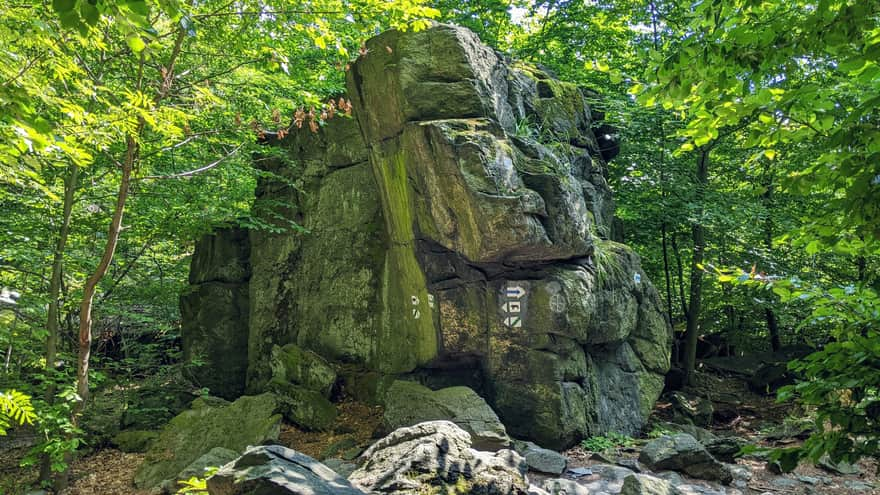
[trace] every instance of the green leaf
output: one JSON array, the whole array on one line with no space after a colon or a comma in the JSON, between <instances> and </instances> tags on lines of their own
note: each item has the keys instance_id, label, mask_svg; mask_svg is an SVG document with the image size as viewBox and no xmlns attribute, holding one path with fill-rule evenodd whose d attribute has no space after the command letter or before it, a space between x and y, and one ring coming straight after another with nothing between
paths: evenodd
<instances>
[{"instance_id":1,"label":"green leaf","mask_svg":"<svg viewBox=\"0 0 880 495\"><path fill-rule=\"evenodd\" d=\"M149 8L144 0L127 0L126 3L127 7L133 12L139 15L144 16L148 16L150 12Z\"/></svg>"},{"instance_id":2,"label":"green leaf","mask_svg":"<svg viewBox=\"0 0 880 495\"><path fill-rule=\"evenodd\" d=\"M126 38L126 42L133 52L138 53L142 51L146 46L143 40L135 33L130 33Z\"/></svg>"},{"instance_id":3,"label":"green leaf","mask_svg":"<svg viewBox=\"0 0 880 495\"><path fill-rule=\"evenodd\" d=\"M53 0L52 5L53 9L59 14L72 11L75 7L76 3L76 0Z\"/></svg>"}]
</instances>

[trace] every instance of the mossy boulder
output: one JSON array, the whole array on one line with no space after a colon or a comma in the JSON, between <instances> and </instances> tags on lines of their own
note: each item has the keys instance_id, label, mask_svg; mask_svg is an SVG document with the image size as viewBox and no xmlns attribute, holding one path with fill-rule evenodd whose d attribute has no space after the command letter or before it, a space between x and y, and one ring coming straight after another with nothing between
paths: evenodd
<instances>
[{"instance_id":1,"label":"mossy boulder","mask_svg":"<svg viewBox=\"0 0 880 495\"><path fill-rule=\"evenodd\" d=\"M158 486L165 480L173 480L187 466L212 449L219 447L239 452L249 445L255 445L278 438L281 416L274 413L278 406L276 397L270 393L256 396L244 396L231 403L199 399L193 401L192 408L181 413L170 421L159 433L158 437L147 452L143 463L135 474L135 484L138 488L147 489Z\"/></svg>"},{"instance_id":2,"label":"mossy boulder","mask_svg":"<svg viewBox=\"0 0 880 495\"><path fill-rule=\"evenodd\" d=\"M275 393L278 404L278 411L282 413L286 420L308 430L324 431L331 428L337 416L337 412L335 406L319 392L286 382L272 381L267 387L270 391Z\"/></svg>"},{"instance_id":3,"label":"mossy boulder","mask_svg":"<svg viewBox=\"0 0 880 495\"><path fill-rule=\"evenodd\" d=\"M510 446L510 440L503 425L496 414L486 402L470 388L462 386L446 388L434 391L417 383L408 381L395 381L389 389L385 398L385 408L383 416L383 426L389 431L427 421L446 420L453 422L471 435L474 448L482 450L497 450Z\"/></svg>"},{"instance_id":4,"label":"mossy boulder","mask_svg":"<svg viewBox=\"0 0 880 495\"><path fill-rule=\"evenodd\" d=\"M283 347L272 346L271 364L273 375L273 381L288 382L299 385L307 389L315 391L327 397L329 396L337 378L336 373L326 359L313 352L302 349L294 344L288 344Z\"/></svg>"},{"instance_id":5,"label":"mossy boulder","mask_svg":"<svg viewBox=\"0 0 880 495\"><path fill-rule=\"evenodd\" d=\"M159 435L158 431L132 430L127 430L119 433L113 437L112 444L124 452L146 452Z\"/></svg>"}]
</instances>

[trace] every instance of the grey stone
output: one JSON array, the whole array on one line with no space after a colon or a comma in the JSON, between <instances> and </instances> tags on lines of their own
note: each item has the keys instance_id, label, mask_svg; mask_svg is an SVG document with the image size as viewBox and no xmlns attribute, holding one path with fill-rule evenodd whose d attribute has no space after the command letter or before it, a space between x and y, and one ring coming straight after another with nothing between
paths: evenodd
<instances>
[{"instance_id":1,"label":"grey stone","mask_svg":"<svg viewBox=\"0 0 880 495\"><path fill-rule=\"evenodd\" d=\"M595 492L576 481L562 478L545 480L541 485L544 490L552 495L594 495Z\"/></svg>"},{"instance_id":2,"label":"grey stone","mask_svg":"<svg viewBox=\"0 0 880 495\"><path fill-rule=\"evenodd\" d=\"M790 478L782 477L777 477L770 480L770 484L776 487L786 489L792 489L800 485L799 481Z\"/></svg>"},{"instance_id":3,"label":"grey stone","mask_svg":"<svg viewBox=\"0 0 880 495\"><path fill-rule=\"evenodd\" d=\"M352 484L370 493L394 494L403 495L429 490L454 491L468 493L525 495L530 487L525 475L527 469L524 459L513 450L503 450L493 453L478 451L471 448L471 439L468 433L450 421L432 421L396 430L373 445L361 455L361 466L348 477Z\"/></svg>"},{"instance_id":4,"label":"grey stone","mask_svg":"<svg viewBox=\"0 0 880 495\"><path fill-rule=\"evenodd\" d=\"M543 448L531 442L514 441L514 448L519 454L523 456L530 469L536 471L551 474L560 474L564 472L567 464L567 458L558 452Z\"/></svg>"},{"instance_id":5,"label":"grey stone","mask_svg":"<svg viewBox=\"0 0 880 495\"><path fill-rule=\"evenodd\" d=\"M312 458L282 446L273 445L250 447L242 456L226 465L207 480L208 492L212 495L248 495L261 493L282 495L286 494L295 495L307 494L316 495L362 495L363 493L329 468Z\"/></svg>"},{"instance_id":6,"label":"grey stone","mask_svg":"<svg viewBox=\"0 0 880 495\"><path fill-rule=\"evenodd\" d=\"M856 480L844 480L844 486L848 489L860 492L868 491L873 489L874 485L870 483L865 482Z\"/></svg>"},{"instance_id":7,"label":"grey stone","mask_svg":"<svg viewBox=\"0 0 880 495\"><path fill-rule=\"evenodd\" d=\"M642 474L633 474L625 477L620 494L623 495L676 495L672 486L668 481L655 477Z\"/></svg>"},{"instance_id":8,"label":"grey stone","mask_svg":"<svg viewBox=\"0 0 880 495\"><path fill-rule=\"evenodd\" d=\"M683 472L698 478L721 481L727 483L732 482L732 475L727 467L716 459L699 443L689 434L677 434L672 436L665 436L654 440L645 445L640 454L639 461L653 470L669 469Z\"/></svg>"},{"instance_id":9,"label":"grey stone","mask_svg":"<svg viewBox=\"0 0 880 495\"><path fill-rule=\"evenodd\" d=\"M720 461L730 463L734 462L739 451L749 443L745 440L737 437L720 437L706 442L702 442L708 452Z\"/></svg>"},{"instance_id":10,"label":"grey stone","mask_svg":"<svg viewBox=\"0 0 880 495\"><path fill-rule=\"evenodd\" d=\"M417 383L399 380L394 382L385 394L385 409L383 415L383 425L390 431L401 427L414 425L425 421L442 420L452 421L471 435L474 448L482 450L498 450L510 446L510 440L503 425L496 414L483 398L467 387L451 387L433 391Z\"/></svg>"}]
</instances>

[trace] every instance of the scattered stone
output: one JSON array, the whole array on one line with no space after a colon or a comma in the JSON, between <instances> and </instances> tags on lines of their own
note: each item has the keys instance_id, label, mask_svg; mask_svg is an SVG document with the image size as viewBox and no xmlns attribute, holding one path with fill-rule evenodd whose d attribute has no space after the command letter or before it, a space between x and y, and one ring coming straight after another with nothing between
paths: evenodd
<instances>
[{"instance_id":1,"label":"scattered stone","mask_svg":"<svg viewBox=\"0 0 880 495\"><path fill-rule=\"evenodd\" d=\"M727 437L719 437L713 440L706 442L702 442L708 452L714 457L722 462L731 463L735 462L735 458L742 448L746 446L749 442L737 437L729 436Z\"/></svg>"},{"instance_id":2,"label":"scattered stone","mask_svg":"<svg viewBox=\"0 0 880 495\"><path fill-rule=\"evenodd\" d=\"M519 454L523 456L529 468L535 471L551 474L560 474L564 472L567 464L567 458L563 455L555 451L543 448L531 442L515 441L514 448Z\"/></svg>"},{"instance_id":3,"label":"scattered stone","mask_svg":"<svg viewBox=\"0 0 880 495\"><path fill-rule=\"evenodd\" d=\"M844 480L844 486L849 489L856 491L868 491L873 489L874 485L865 482L854 480Z\"/></svg>"},{"instance_id":4,"label":"scattered stone","mask_svg":"<svg viewBox=\"0 0 880 495\"><path fill-rule=\"evenodd\" d=\"M769 395L775 394L777 390L783 386L793 384L795 376L788 368L787 363L770 363L760 366L754 374L748 377L747 381L750 389L755 393Z\"/></svg>"},{"instance_id":5,"label":"scattered stone","mask_svg":"<svg viewBox=\"0 0 880 495\"><path fill-rule=\"evenodd\" d=\"M527 467L524 459L513 450L502 450L492 453L473 450L471 436L456 424L449 421L432 421L398 429L374 444L361 455L361 466L348 477L353 485L371 493L403 495L431 490L439 492L526 495L529 485L526 477Z\"/></svg>"},{"instance_id":6,"label":"scattered stone","mask_svg":"<svg viewBox=\"0 0 880 495\"><path fill-rule=\"evenodd\" d=\"M274 413L278 404L273 394L263 394L255 396L244 396L230 404L224 401L215 406L209 404L219 402L201 399L193 401L192 408L181 413L170 421L160 432L159 436L146 453L144 461L135 475L135 485L143 490L155 487L165 480L173 480L180 471L204 454L217 446L236 451L242 451L249 445L254 445L277 439L279 434L281 416Z\"/></svg>"},{"instance_id":7,"label":"scattered stone","mask_svg":"<svg viewBox=\"0 0 880 495\"><path fill-rule=\"evenodd\" d=\"M797 477L798 481L811 485L817 485L822 481L820 478L802 475L798 475Z\"/></svg>"},{"instance_id":8,"label":"scattered stone","mask_svg":"<svg viewBox=\"0 0 880 495\"><path fill-rule=\"evenodd\" d=\"M276 345L272 347L270 362L272 373L272 380L292 383L321 394L325 397L329 397L337 378L336 372L324 358L313 352L302 349L294 344L288 344L282 347Z\"/></svg>"},{"instance_id":9,"label":"scattered stone","mask_svg":"<svg viewBox=\"0 0 880 495\"><path fill-rule=\"evenodd\" d=\"M576 481L560 478L556 479L548 479L543 482L542 487L545 491L551 495L594 495L598 492L594 491Z\"/></svg>"},{"instance_id":10,"label":"scattered stone","mask_svg":"<svg viewBox=\"0 0 880 495\"><path fill-rule=\"evenodd\" d=\"M605 464L595 464L591 466L591 468L594 474L601 476L603 479L612 480L622 480L635 473L631 470L621 466Z\"/></svg>"},{"instance_id":11,"label":"scattered stone","mask_svg":"<svg viewBox=\"0 0 880 495\"><path fill-rule=\"evenodd\" d=\"M673 392L670 397L676 416L697 426L704 427L710 425L712 421L714 410L711 401L701 397L689 396L681 392Z\"/></svg>"},{"instance_id":12,"label":"scattered stone","mask_svg":"<svg viewBox=\"0 0 880 495\"><path fill-rule=\"evenodd\" d=\"M451 387L433 391L426 387L414 382L399 380L393 383L386 394L383 424L389 431L427 421L442 420L452 421L470 434L476 449L494 451L510 446L510 440L503 425L496 414L483 398L471 389L463 386Z\"/></svg>"},{"instance_id":13,"label":"scattered stone","mask_svg":"<svg viewBox=\"0 0 880 495\"><path fill-rule=\"evenodd\" d=\"M743 465L731 464L728 468L735 480L750 480L753 475L752 471L747 467Z\"/></svg>"},{"instance_id":14,"label":"scattered stone","mask_svg":"<svg viewBox=\"0 0 880 495\"><path fill-rule=\"evenodd\" d=\"M680 424L665 422L661 422L656 425L657 428L669 432L670 434L681 433L689 434L698 440L700 443L705 444L710 443L718 439L719 437L710 431L706 429L693 425L687 424Z\"/></svg>"},{"instance_id":15,"label":"scattered stone","mask_svg":"<svg viewBox=\"0 0 880 495\"><path fill-rule=\"evenodd\" d=\"M306 493L314 495L363 495L363 493L325 465L310 457L279 445L250 447L241 457L226 465L206 481L210 495L250 495L258 493L281 495L298 495Z\"/></svg>"},{"instance_id":16,"label":"scattered stone","mask_svg":"<svg viewBox=\"0 0 880 495\"><path fill-rule=\"evenodd\" d=\"M112 444L124 452L135 452L139 453L147 451L151 445L159 435L158 431L136 430L127 430L119 433L113 437Z\"/></svg>"},{"instance_id":17,"label":"scattered stone","mask_svg":"<svg viewBox=\"0 0 880 495\"><path fill-rule=\"evenodd\" d=\"M644 471L641 465L636 458L623 457L623 458L618 459L617 464L618 465L637 473Z\"/></svg>"},{"instance_id":18,"label":"scattered stone","mask_svg":"<svg viewBox=\"0 0 880 495\"><path fill-rule=\"evenodd\" d=\"M784 477L778 477L770 480L770 484L778 488L787 489L792 489L799 486L799 482L796 480Z\"/></svg>"},{"instance_id":19,"label":"scattered stone","mask_svg":"<svg viewBox=\"0 0 880 495\"><path fill-rule=\"evenodd\" d=\"M585 467L577 467L575 468L571 468L566 472L576 478L580 477L592 475L593 473L592 469Z\"/></svg>"},{"instance_id":20,"label":"scattered stone","mask_svg":"<svg viewBox=\"0 0 880 495\"><path fill-rule=\"evenodd\" d=\"M672 485L677 486L685 483L685 482L681 475L674 471L663 471L655 474L656 476L670 482Z\"/></svg>"},{"instance_id":21,"label":"scattered stone","mask_svg":"<svg viewBox=\"0 0 880 495\"><path fill-rule=\"evenodd\" d=\"M838 462L833 462L827 454L820 458L817 465L828 471L843 475L852 475L861 473L861 469L857 466L844 461Z\"/></svg>"},{"instance_id":22,"label":"scattered stone","mask_svg":"<svg viewBox=\"0 0 880 495\"><path fill-rule=\"evenodd\" d=\"M621 495L675 495L674 487L667 481L656 477L640 474L633 474L625 477L620 494Z\"/></svg>"},{"instance_id":23,"label":"scattered stone","mask_svg":"<svg viewBox=\"0 0 880 495\"><path fill-rule=\"evenodd\" d=\"M533 484L529 486L527 494L530 495L551 495L549 492L540 487L536 485Z\"/></svg>"},{"instance_id":24,"label":"scattered stone","mask_svg":"<svg viewBox=\"0 0 880 495\"><path fill-rule=\"evenodd\" d=\"M733 477L725 465L715 459L693 436L686 434L678 434L671 436L665 436L647 443L640 454L639 461L654 471L667 469L680 471L698 478L729 483Z\"/></svg>"}]
</instances>

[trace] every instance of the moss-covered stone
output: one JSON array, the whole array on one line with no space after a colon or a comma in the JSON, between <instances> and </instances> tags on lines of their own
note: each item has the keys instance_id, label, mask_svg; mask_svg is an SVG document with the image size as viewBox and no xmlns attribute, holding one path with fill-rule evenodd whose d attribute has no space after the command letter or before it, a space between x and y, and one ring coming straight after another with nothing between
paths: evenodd
<instances>
[{"instance_id":1,"label":"moss-covered stone","mask_svg":"<svg viewBox=\"0 0 880 495\"><path fill-rule=\"evenodd\" d=\"M119 433L112 438L112 443L123 452L146 452L151 445L159 435L158 431L138 430L127 430Z\"/></svg>"},{"instance_id":2,"label":"moss-covered stone","mask_svg":"<svg viewBox=\"0 0 880 495\"><path fill-rule=\"evenodd\" d=\"M307 430L327 431L331 428L337 416L336 408L331 402L318 392L285 382L271 381L267 388L276 394L278 409L283 415L285 419Z\"/></svg>"},{"instance_id":3,"label":"moss-covered stone","mask_svg":"<svg viewBox=\"0 0 880 495\"><path fill-rule=\"evenodd\" d=\"M268 440L278 439L281 416L276 414L277 400L271 393L256 396L243 396L231 404L211 405L203 399L195 399L192 408L178 415L160 431L159 435L147 452L143 463L135 474L135 483L138 488L146 489L158 486L164 480L173 479L185 467L215 447L221 447L235 451L243 451L246 446L260 444Z\"/></svg>"},{"instance_id":4,"label":"moss-covered stone","mask_svg":"<svg viewBox=\"0 0 880 495\"><path fill-rule=\"evenodd\" d=\"M321 394L328 397L336 381L336 372L324 358L310 351L306 351L293 344L288 344L283 347L273 346L272 350L271 363L273 375L273 381L290 382Z\"/></svg>"}]
</instances>

